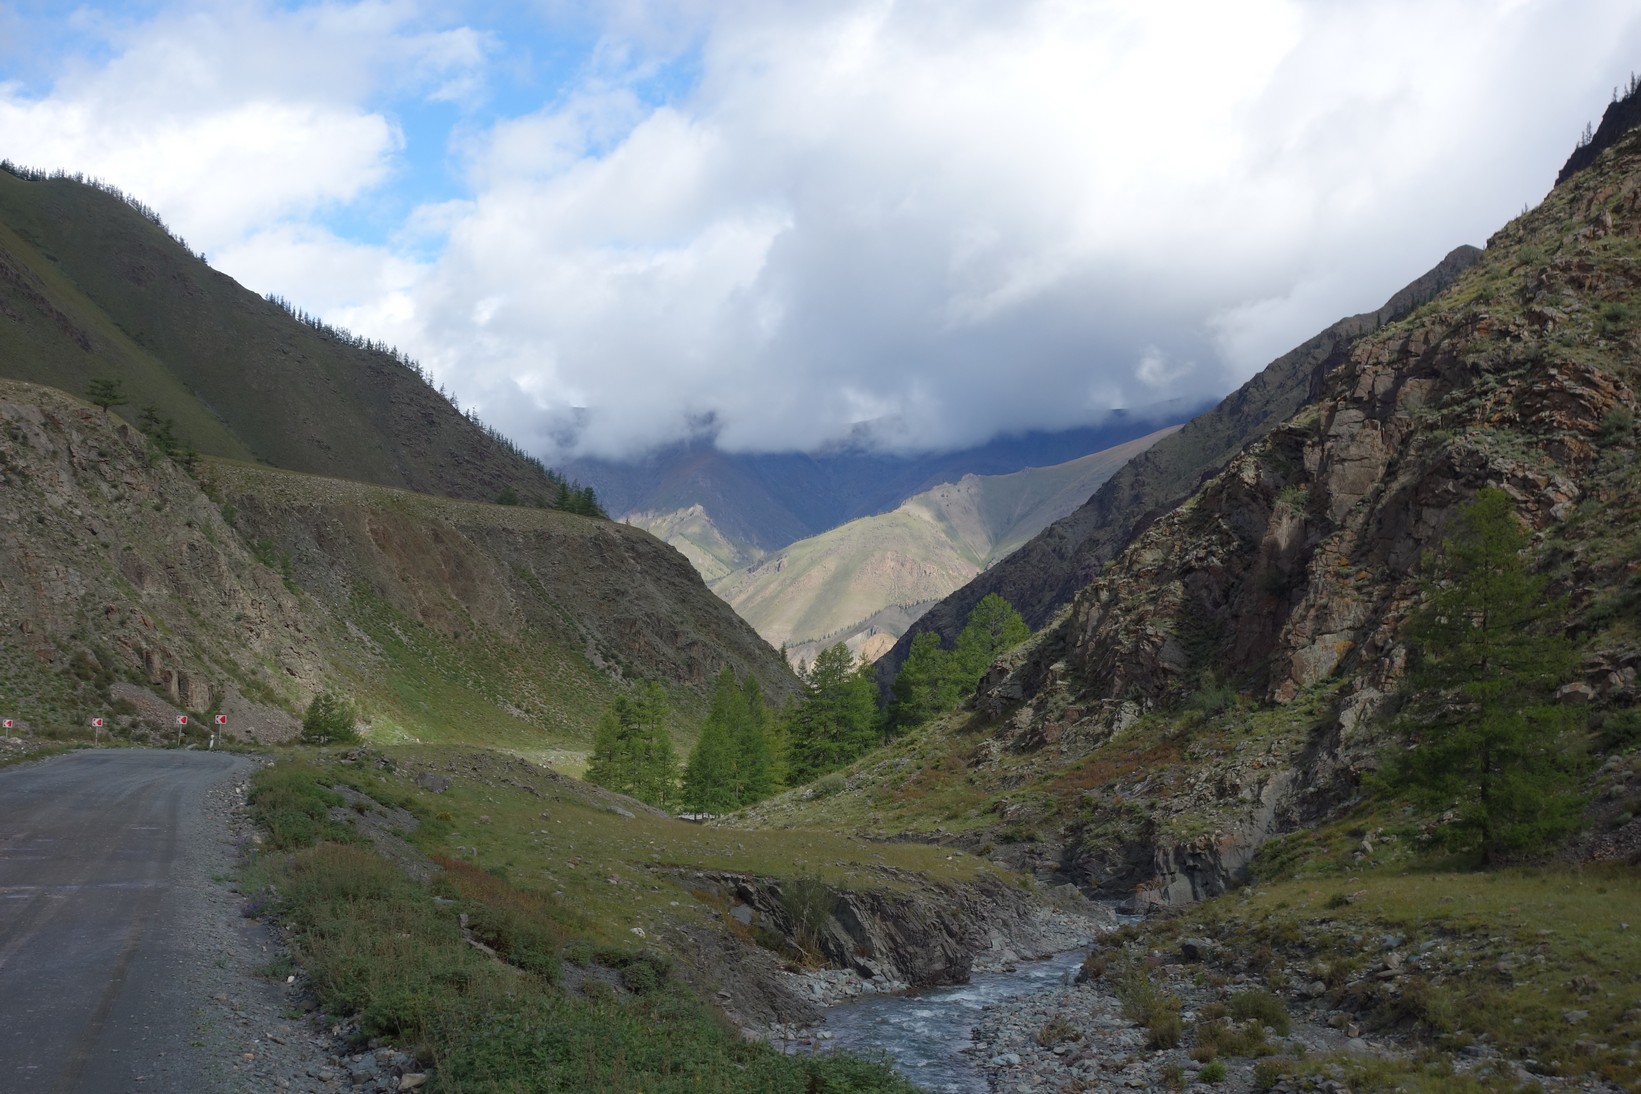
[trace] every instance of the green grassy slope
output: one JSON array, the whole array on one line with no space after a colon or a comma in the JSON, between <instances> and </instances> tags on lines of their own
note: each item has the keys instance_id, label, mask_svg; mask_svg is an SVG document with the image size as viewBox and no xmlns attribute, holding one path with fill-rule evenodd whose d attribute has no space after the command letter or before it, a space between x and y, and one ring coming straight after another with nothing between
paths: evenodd
<instances>
[{"instance_id":1,"label":"green grassy slope","mask_svg":"<svg viewBox=\"0 0 1641 1094\"><path fill-rule=\"evenodd\" d=\"M443 494L492 501L510 486L526 502L548 495L549 486L543 473L454 409L413 370L382 350L356 345L299 320L210 267L121 197L70 178L35 179L0 170L0 316L0 376L53 385L79 396L93 377L111 376L123 382L129 402L118 410L134 422L139 408L150 403L176 422L178 439L208 454Z\"/></svg>"},{"instance_id":2,"label":"green grassy slope","mask_svg":"<svg viewBox=\"0 0 1641 1094\"><path fill-rule=\"evenodd\" d=\"M797 684L773 651L708 590L682 557L638 529L555 511L463 501L206 457L191 477L122 421L50 388L0 380L0 698L34 732L81 731L90 716L140 713L115 701L117 693L196 714L234 711L234 725L285 727L319 689L339 689L358 697L376 741L464 742L559 758L587 752L593 725L610 699L635 678L660 681L673 701L680 747L692 742L712 679L725 664L755 676L777 702Z\"/></svg>"}]
</instances>

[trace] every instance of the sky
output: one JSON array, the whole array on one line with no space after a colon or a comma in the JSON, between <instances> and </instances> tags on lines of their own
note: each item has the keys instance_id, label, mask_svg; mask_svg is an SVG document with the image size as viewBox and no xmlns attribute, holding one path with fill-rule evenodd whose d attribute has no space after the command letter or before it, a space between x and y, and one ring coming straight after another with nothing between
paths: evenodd
<instances>
[{"instance_id":1,"label":"sky","mask_svg":"<svg viewBox=\"0 0 1641 1094\"><path fill-rule=\"evenodd\" d=\"M1338 317L1375 308L1459 243L1477 243L1542 198L1582 131L1641 63L1641 7L1632 0L991 0L692 0L361 2L0 0L0 155L24 166L92 175L151 205L177 235L240 283L411 354L461 404L544 458L629 456L680 439L710 437L729 451L811 451L848 439L893 450L953 449L1011 432L1093 424L1111 410L1217 397Z\"/></svg>"}]
</instances>

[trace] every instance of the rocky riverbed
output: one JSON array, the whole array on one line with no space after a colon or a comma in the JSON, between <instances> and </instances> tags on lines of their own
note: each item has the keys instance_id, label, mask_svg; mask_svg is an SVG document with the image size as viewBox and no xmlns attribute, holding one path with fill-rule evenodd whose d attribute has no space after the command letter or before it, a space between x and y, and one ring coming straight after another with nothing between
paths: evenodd
<instances>
[{"instance_id":1,"label":"rocky riverbed","mask_svg":"<svg viewBox=\"0 0 1641 1094\"><path fill-rule=\"evenodd\" d=\"M986 1009L974 1031L970 1053L988 1080L990 1090L1006 1094L1033 1091L1101 1091L1195 1089L1237 1093L1268 1088L1255 1082L1256 1058L1217 1057L1223 1075L1204 1077L1205 1063L1193 1058L1189 1032L1175 1048L1153 1048L1149 1031L1129 1018L1111 985L1088 981L1005 1001ZM1338 1051L1372 1055L1398 1051L1392 1046L1305 1021L1294 1021L1286 1037L1267 1031L1266 1042L1276 1055L1288 1057ZM1224 992L1198 983L1185 968L1164 966L1151 971L1154 984L1181 997L1180 1023L1187 1032Z\"/></svg>"},{"instance_id":2,"label":"rocky riverbed","mask_svg":"<svg viewBox=\"0 0 1641 1094\"><path fill-rule=\"evenodd\" d=\"M1300 1091L1344 1092L1357 1087L1347 1080L1356 1064L1371 1072L1374 1058L1419 1059L1442 1067L1427 1047L1391 1034L1366 1034L1349 1012L1329 1009L1320 994L1304 986L1284 997L1272 992L1258 977L1242 974L1227 976L1203 957L1223 948L1205 939L1185 939L1177 953L1115 954L1103 975L1004 1000L985 1008L974 1029L969 1052L994 1094L1061 1091L1189 1090L1233 1094L1261 1091L1290 1094ZM1470 1074L1487 1089L1527 1088L1619 1094L1619 1086L1599 1081L1535 1074L1485 1044L1476 1043L1444 1060L1454 1073ZM1147 988L1178 1015L1175 1023L1142 1024L1123 997L1145 996ZM1132 985L1134 976L1144 981L1137 994ZM1274 1025L1253 1015L1275 1017Z\"/></svg>"}]
</instances>

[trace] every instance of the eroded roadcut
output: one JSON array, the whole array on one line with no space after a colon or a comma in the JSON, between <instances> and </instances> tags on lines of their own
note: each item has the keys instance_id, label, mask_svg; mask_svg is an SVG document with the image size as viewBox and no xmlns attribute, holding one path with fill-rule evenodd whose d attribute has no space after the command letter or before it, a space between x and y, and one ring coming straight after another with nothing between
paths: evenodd
<instances>
[{"instance_id":1,"label":"eroded roadcut","mask_svg":"<svg viewBox=\"0 0 1641 1094\"><path fill-rule=\"evenodd\" d=\"M183 869L188 840L221 838L201 821L200 804L208 787L249 766L246 759L221 754L175 751L108 750L73 753L36 765L0 771L0 1091L60 1093L165 1088L206 1019L203 1006L174 975L186 962L191 918Z\"/></svg>"}]
</instances>

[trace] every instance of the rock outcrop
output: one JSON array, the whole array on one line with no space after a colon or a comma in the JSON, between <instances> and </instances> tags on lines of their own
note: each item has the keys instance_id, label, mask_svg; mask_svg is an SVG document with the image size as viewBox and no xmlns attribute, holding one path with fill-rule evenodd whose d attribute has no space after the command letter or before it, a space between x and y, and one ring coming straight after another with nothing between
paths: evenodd
<instances>
[{"instance_id":1,"label":"rock outcrop","mask_svg":"<svg viewBox=\"0 0 1641 1094\"><path fill-rule=\"evenodd\" d=\"M1243 448L1180 505L1160 514L1090 579L1056 623L985 674L968 732L986 732L980 743L952 743L970 785L991 787L996 824L970 825L954 841L1022 868L1064 878L1134 910L1215 895L1244 880L1260 845L1349 808L1382 753L1408 659L1404 626L1417 606L1424 559L1441 544L1453 515L1484 486L1504 489L1535 536L1529 563L1552 577L1552 594L1567 598L1567 625L1585 650L1583 672L1558 697L1605 719L1639 704L1641 577L1632 531L1641 524L1634 423L1641 409L1641 314L1632 303L1641 288L1641 133L1630 131L1533 209L1491 238L1484 258L1404 319L1362 335L1323 377L1311 401ZM1622 856L1631 839L1615 809L1616 836L1591 843L1590 855ZM1597 783L1596 802L1624 799L1623 788Z\"/></svg>"},{"instance_id":2,"label":"rock outcrop","mask_svg":"<svg viewBox=\"0 0 1641 1094\"><path fill-rule=\"evenodd\" d=\"M1184 710L1188 699L1217 689L1267 712L1266 724L1292 710L1292 733L1259 754L1216 754L1213 769L1185 758L1104 785L1111 798L1142 791L1167 814L1196 816L1205 830L1187 837L1154 815L1115 825L1109 799L1090 798L1093 819L1069 834L1065 867L1088 886L1168 903L1212 894L1245 876L1246 863L1261 842L1345 801L1383 741L1380 714L1404 671L1403 625L1418 601L1422 556L1439 545L1455 511L1484 486L1503 488L1536 536L1535 562L1558 575L1557 586L1594 642L1579 702L1634 703L1635 684L1611 668L1635 659L1633 629L1598 627L1616 613L1634 616L1638 568L1626 548L1636 504L1634 419L1641 406L1636 297L1641 275L1641 134L1633 132L1491 240L1485 258L1410 318L1362 338L1325 378L1316 400L1245 448L1183 504L1158 518L1078 594L1068 614L1023 657L995 667L982 686L981 711L1004 719L1001 744L1015 751L1051 748L1082 757L1118 738L1146 711ZM1167 774L1173 786L1139 786Z\"/></svg>"},{"instance_id":3,"label":"rock outcrop","mask_svg":"<svg viewBox=\"0 0 1641 1094\"><path fill-rule=\"evenodd\" d=\"M933 883L908 875L897 884L845 889L813 879L778 879L742 873L695 871L678 878L702 902L720 911L731 934L755 943L790 964L798 962L849 974L771 981L764 969L759 976L735 978L729 968L723 979L748 980L724 1002L747 1025L812 1021L808 1008L847 995L965 983L977 967L995 968L1072 947L1114 924L1109 912L1078 897L1072 911L1054 911L1038 898L994 878L957 885ZM784 983L790 999L768 999L771 986ZM754 985L750 1004L740 998ZM744 954L733 965L745 964Z\"/></svg>"},{"instance_id":4,"label":"rock outcrop","mask_svg":"<svg viewBox=\"0 0 1641 1094\"><path fill-rule=\"evenodd\" d=\"M777 701L798 686L779 656L707 589L682 556L636 528L529 507L485 505L202 458L190 472L151 448L146 437L119 419L50 388L0 380L0 688L11 716L45 732L80 730L93 715L139 733L173 728L176 715L227 714L229 733L266 742L290 739L308 699L324 688L346 689L364 700L365 714L417 735L424 729L450 740L450 711L469 719L456 735L483 742L493 726L569 742L585 738L609 694L632 678L656 679L701 696L724 664L755 677ZM450 704L441 716L429 694Z\"/></svg>"},{"instance_id":5,"label":"rock outcrop","mask_svg":"<svg viewBox=\"0 0 1641 1094\"><path fill-rule=\"evenodd\" d=\"M1034 629L1043 626L1154 520L1180 503L1238 452L1320 396L1328 376L1347 359L1358 341L1428 302L1480 259L1481 250L1462 245L1376 310L1342 319L1277 359L1230 396L1122 467L1080 507L926 612L878 663L879 683L886 689L918 633L933 631L952 643L977 602L993 592L1010 601Z\"/></svg>"}]
</instances>

